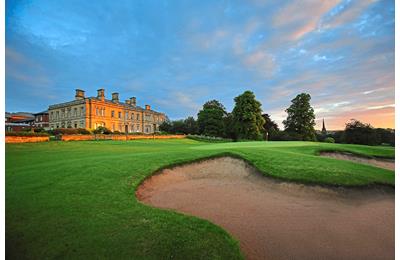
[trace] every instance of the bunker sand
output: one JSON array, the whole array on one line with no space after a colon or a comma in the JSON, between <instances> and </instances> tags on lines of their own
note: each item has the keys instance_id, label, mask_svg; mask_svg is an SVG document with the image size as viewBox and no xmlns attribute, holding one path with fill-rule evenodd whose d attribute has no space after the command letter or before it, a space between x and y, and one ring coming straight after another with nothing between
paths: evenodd
<instances>
[{"instance_id":1,"label":"bunker sand","mask_svg":"<svg viewBox=\"0 0 400 260\"><path fill-rule=\"evenodd\" d=\"M328 157L336 159L345 160L351 161L364 164L368 164L374 166L391 170L395 171L395 163L394 159L374 158L367 158L348 153L340 152L321 152L320 155L324 157Z\"/></svg>"},{"instance_id":2,"label":"bunker sand","mask_svg":"<svg viewBox=\"0 0 400 260\"><path fill-rule=\"evenodd\" d=\"M145 203L156 207L170 209L207 219L224 228L240 241L240 246L247 259L394 259L394 188L351 189L310 186L276 181L261 175L257 170L241 160L228 157L223 157L163 170L146 180L137 190L137 198Z\"/></svg>"}]
</instances>

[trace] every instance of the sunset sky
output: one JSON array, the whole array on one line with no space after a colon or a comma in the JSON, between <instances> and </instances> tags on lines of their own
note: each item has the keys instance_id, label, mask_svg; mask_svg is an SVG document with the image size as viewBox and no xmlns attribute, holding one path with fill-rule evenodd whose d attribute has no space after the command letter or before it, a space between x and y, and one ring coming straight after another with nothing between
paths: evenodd
<instances>
[{"instance_id":1,"label":"sunset sky","mask_svg":"<svg viewBox=\"0 0 400 260\"><path fill-rule=\"evenodd\" d=\"M74 0L12 1L6 0L6 111L12 112L21 111L38 112L47 109L48 105L73 100L76 87L85 90L87 96L95 96L98 88L105 87L107 97L111 98L111 92L119 92L122 100L136 95L139 105L151 104L153 109L166 113L170 119L178 119L197 114L203 103L211 99L220 100L230 112L234 106L233 98L246 90L252 90L263 105L263 110L279 123L286 117L285 110L297 93L306 92L311 94L318 130L324 117L328 130L343 129L346 121L355 118L378 127L394 127L394 25L394 1L352 0L338 1L334 0L272 1L263 0L243 1L161 1L137 0L90 1Z\"/></svg>"}]
</instances>

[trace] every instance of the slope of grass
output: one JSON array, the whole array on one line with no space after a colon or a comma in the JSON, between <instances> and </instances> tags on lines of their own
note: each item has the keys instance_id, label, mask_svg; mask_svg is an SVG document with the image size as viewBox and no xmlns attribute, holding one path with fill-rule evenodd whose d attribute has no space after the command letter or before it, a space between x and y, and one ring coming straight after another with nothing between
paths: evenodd
<instances>
[{"instance_id":1,"label":"slope of grass","mask_svg":"<svg viewBox=\"0 0 400 260\"><path fill-rule=\"evenodd\" d=\"M242 157L252 163L267 175L294 181L335 185L364 185L377 183L394 186L394 172L370 166L316 156L320 150L334 150L347 151L368 156L394 157L394 148L302 142L255 142L210 144L189 140L140 140L128 142L108 141L66 142L54 142L30 144L6 144L6 255L11 258L77 258L184 259L242 259L237 241L222 229L207 221L173 212L148 207L138 202L134 195L135 188L145 178L158 169L169 165L227 153Z\"/></svg>"}]
</instances>

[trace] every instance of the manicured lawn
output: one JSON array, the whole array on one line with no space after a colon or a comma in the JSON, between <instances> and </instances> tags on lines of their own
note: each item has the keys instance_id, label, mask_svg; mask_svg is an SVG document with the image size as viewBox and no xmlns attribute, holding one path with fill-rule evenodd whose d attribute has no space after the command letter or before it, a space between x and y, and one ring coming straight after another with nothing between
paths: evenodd
<instances>
[{"instance_id":1,"label":"manicured lawn","mask_svg":"<svg viewBox=\"0 0 400 260\"><path fill-rule=\"evenodd\" d=\"M11 258L81 258L178 259L237 259L242 257L237 242L227 232L207 221L173 212L148 207L137 201L134 193L137 186L146 177L156 170L169 165L227 153L244 158L257 167L267 175L305 183L318 183L332 185L357 185L382 184L394 186L394 172L370 166L316 156L320 150L334 150L347 151L368 156L394 157L394 149L389 147L375 147L305 142L276 142L204 143L191 140L149 140L147 141L112 141L54 142L31 144L6 144L6 255Z\"/></svg>"}]
</instances>

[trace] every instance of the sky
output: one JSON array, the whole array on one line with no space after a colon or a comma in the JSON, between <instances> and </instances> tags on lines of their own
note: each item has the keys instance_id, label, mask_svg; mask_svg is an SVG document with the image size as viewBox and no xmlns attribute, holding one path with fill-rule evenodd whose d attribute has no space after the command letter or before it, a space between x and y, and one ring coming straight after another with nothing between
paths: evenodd
<instances>
[{"instance_id":1,"label":"sky","mask_svg":"<svg viewBox=\"0 0 400 260\"><path fill-rule=\"evenodd\" d=\"M96 96L96 89L104 88L109 99L112 92L119 92L121 101L135 96L139 105L150 104L154 110L166 113L169 118L174 120L196 115L202 104L209 100L216 99L223 103L228 111L233 110L235 97L247 90L253 91L267 113L282 127L281 122L287 117L285 110L297 94L304 92L311 94L311 104L315 110L317 129L321 128L323 117L328 130L343 129L346 122L353 118L369 123L376 127L394 127L395 96L394 45L395 10L394 1L362 0L301 0L295 1L269 0L227 1L205 0L198 1L122 0L115 1L47 0L6 0L6 112L26 111L35 112L46 110L49 105L73 100L76 88L86 90L86 96Z\"/></svg>"}]
</instances>

